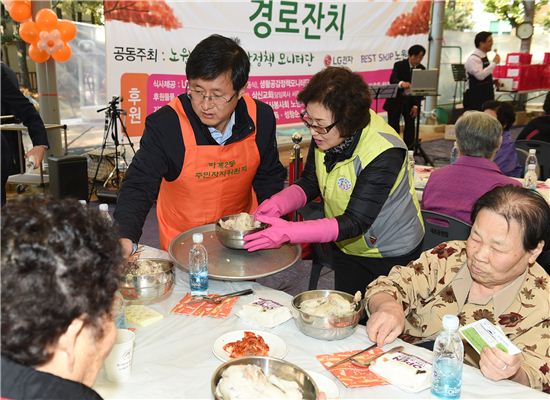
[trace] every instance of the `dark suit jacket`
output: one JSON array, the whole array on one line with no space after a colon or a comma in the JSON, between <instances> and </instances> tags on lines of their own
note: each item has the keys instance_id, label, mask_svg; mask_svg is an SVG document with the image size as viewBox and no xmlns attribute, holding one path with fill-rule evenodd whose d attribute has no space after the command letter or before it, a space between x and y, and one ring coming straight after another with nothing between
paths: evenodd
<instances>
[{"instance_id":1,"label":"dark suit jacket","mask_svg":"<svg viewBox=\"0 0 550 400\"><path fill-rule=\"evenodd\" d=\"M48 145L47 133L43 122L39 114L31 103L21 92L17 86L17 82L13 83L9 68L3 62L1 65L1 115L14 115L28 128L28 132L34 146L41 145ZM13 147L15 141L7 139L5 135L9 135L13 138L16 133L2 133L2 147L1 151L2 159L2 176L10 173L14 162L14 158L17 153L18 149Z\"/></svg>"},{"instance_id":2,"label":"dark suit jacket","mask_svg":"<svg viewBox=\"0 0 550 400\"><path fill-rule=\"evenodd\" d=\"M383 107L387 111L400 110L405 109L405 111L409 111L412 106L420 104L420 97L410 96L404 95L404 88L398 88L397 97L392 99L387 99ZM389 82L392 84L397 84L401 81L407 82L411 82L412 74L408 58L394 64L391 76ZM426 68L421 64L420 64L414 68L423 70Z\"/></svg>"}]
</instances>

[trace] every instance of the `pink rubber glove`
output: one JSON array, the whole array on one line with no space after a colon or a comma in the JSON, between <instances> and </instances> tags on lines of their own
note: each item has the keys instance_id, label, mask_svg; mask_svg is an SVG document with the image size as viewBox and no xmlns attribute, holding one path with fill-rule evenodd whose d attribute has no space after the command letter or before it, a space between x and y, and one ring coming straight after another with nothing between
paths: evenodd
<instances>
[{"instance_id":1,"label":"pink rubber glove","mask_svg":"<svg viewBox=\"0 0 550 400\"><path fill-rule=\"evenodd\" d=\"M268 199L262 202L254 213L255 217L262 216L279 217L281 216L297 210L305 205L307 201L307 197L302 188L297 185L292 185L275 194Z\"/></svg>"},{"instance_id":2,"label":"pink rubber glove","mask_svg":"<svg viewBox=\"0 0 550 400\"><path fill-rule=\"evenodd\" d=\"M280 218L264 216L259 216L257 219L271 226L261 231L244 236L245 243L244 248L250 252L265 249L277 248L286 242L295 243L324 243L334 241L338 238L338 224L336 218L327 218L298 222L289 222Z\"/></svg>"}]
</instances>

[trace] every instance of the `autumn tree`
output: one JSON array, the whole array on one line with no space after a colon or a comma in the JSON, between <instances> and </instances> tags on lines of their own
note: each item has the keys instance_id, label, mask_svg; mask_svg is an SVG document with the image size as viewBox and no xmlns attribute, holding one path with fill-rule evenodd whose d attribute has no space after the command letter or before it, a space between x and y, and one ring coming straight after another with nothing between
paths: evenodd
<instances>
[{"instance_id":1,"label":"autumn tree","mask_svg":"<svg viewBox=\"0 0 550 400\"><path fill-rule=\"evenodd\" d=\"M483 0L485 11L493 13L500 19L508 21L513 28L524 22L529 15L531 7L535 14L540 10L542 6L548 4L548 0Z\"/></svg>"}]
</instances>

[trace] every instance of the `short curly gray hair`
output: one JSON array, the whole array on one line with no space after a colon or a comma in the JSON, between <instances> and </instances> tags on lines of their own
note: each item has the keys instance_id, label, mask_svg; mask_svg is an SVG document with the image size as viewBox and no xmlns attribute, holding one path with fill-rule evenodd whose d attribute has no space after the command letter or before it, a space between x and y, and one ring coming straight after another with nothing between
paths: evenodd
<instances>
[{"instance_id":1,"label":"short curly gray hair","mask_svg":"<svg viewBox=\"0 0 550 400\"><path fill-rule=\"evenodd\" d=\"M484 112L474 111L470 111L463 114L457 121L455 125L455 130L458 147L462 155L469 156L491 158L500 146L502 138L502 127L498 120Z\"/></svg>"}]
</instances>

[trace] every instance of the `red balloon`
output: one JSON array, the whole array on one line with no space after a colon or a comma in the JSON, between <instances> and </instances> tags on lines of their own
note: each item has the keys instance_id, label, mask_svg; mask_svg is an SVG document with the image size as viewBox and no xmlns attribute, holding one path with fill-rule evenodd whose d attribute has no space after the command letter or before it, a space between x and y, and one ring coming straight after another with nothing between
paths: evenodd
<instances>
[{"instance_id":1,"label":"red balloon","mask_svg":"<svg viewBox=\"0 0 550 400\"><path fill-rule=\"evenodd\" d=\"M38 63L42 63L48 60L50 56L50 54L45 51L38 49L35 44L31 44L29 47L28 53L31 59L36 62Z\"/></svg>"},{"instance_id":2,"label":"red balloon","mask_svg":"<svg viewBox=\"0 0 550 400\"><path fill-rule=\"evenodd\" d=\"M31 18L32 14L31 13L31 6L25 2L19 1L14 1L11 6L9 10L9 14L13 20L20 23L25 21Z\"/></svg>"},{"instance_id":3,"label":"red balloon","mask_svg":"<svg viewBox=\"0 0 550 400\"><path fill-rule=\"evenodd\" d=\"M69 20L59 20L57 27L61 35L61 39L66 42L67 42L73 39L76 35L77 30L74 22Z\"/></svg>"},{"instance_id":4,"label":"red balloon","mask_svg":"<svg viewBox=\"0 0 550 400\"><path fill-rule=\"evenodd\" d=\"M58 18L54 11L50 9L42 9L36 14L36 18L35 18L38 29L40 31L44 30L49 31L55 28L58 22Z\"/></svg>"},{"instance_id":5,"label":"red balloon","mask_svg":"<svg viewBox=\"0 0 550 400\"><path fill-rule=\"evenodd\" d=\"M39 37L39 33L35 23L31 21L27 21L20 25L19 32L20 37L26 42L30 44L36 43Z\"/></svg>"},{"instance_id":6,"label":"red balloon","mask_svg":"<svg viewBox=\"0 0 550 400\"><path fill-rule=\"evenodd\" d=\"M53 53L52 56L55 61L61 62L65 62L69 60L72 54L72 50L70 46L69 45L65 43L63 48Z\"/></svg>"}]
</instances>

